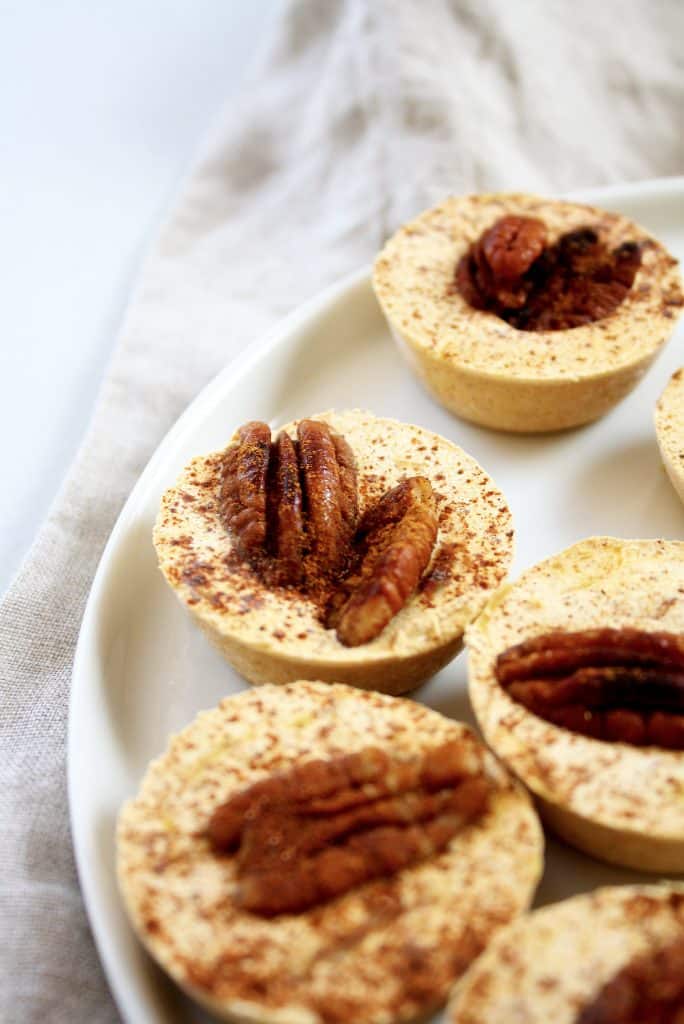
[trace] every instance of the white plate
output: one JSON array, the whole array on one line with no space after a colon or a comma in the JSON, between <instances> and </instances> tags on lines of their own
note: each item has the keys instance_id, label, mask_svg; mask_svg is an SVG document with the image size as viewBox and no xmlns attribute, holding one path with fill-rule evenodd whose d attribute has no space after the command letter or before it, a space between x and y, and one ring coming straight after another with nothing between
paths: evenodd
<instances>
[{"instance_id":1,"label":"white plate","mask_svg":"<svg viewBox=\"0 0 684 1024\"><path fill-rule=\"evenodd\" d=\"M396 353L364 269L285 319L264 341L222 372L196 399L165 438L126 503L101 560L86 609L74 667L69 740L69 788L73 835L84 898L105 970L123 1017L131 1024L208 1020L159 970L141 948L127 924L116 887L114 837L116 815L122 802L135 792L149 760L164 750L169 735L189 723L197 712L246 686L197 631L158 572L150 534L161 494L192 455L222 447L238 424L257 417L275 425L325 408L361 408L425 426L456 441L482 464L509 498L518 537L514 574L578 539L597 533L628 537L681 537L684 512L662 468L652 425L653 405L672 371L683 363L681 328L647 376L623 403L595 425L553 436L515 436L485 430L454 419L426 395ZM684 178L584 193L578 197L627 214L662 239L674 254L684 259ZM544 903L606 883L638 879L637 873L612 869L551 841L537 903ZM416 698L450 716L472 721L466 693L466 656L461 656L415 694Z\"/></svg>"}]
</instances>

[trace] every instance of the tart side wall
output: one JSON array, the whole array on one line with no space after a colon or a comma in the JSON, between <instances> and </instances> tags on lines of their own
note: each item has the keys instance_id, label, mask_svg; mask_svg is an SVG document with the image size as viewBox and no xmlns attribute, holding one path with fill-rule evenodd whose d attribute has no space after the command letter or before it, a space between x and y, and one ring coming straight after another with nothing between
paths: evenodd
<instances>
[{"instance_id":1,"label":"tart side wall","mask_svg":"<svg viewBox=\"0 0 684 1024\"><path fill-rule=\"evenodd\" d=\"M684 502L684 368L674 373L656 405L654 417L658 444L662 460L668 475L681 501Z\"/></svg>"},{"instance_id":2,"label":"tart side wall","mask_svg":"<svg viewBox=\"0 0 684 1024\"><path fill-rule=\"evenodd\" d=\"M198 616L195 621L207 638L243 678L253 685L277 684L282 685L305 679L316 679L328 683L342 683L366 690L375 690L395 697L416 688L443 668L462 651L464 644L462 635L423 651L405 656L391 656L365 664L346 660L342 656L337 660L328 657L325 661L294 656L286 652L273 653L269 648L260 649L252 644L242 643L237 637L226 635Z\"/></svg>"},{"instance_id":3,"label":"tart side wall","mask_svg":"<svg viewBox=\"0 0 684 1024\"><path fill-rule=\"evenodd\" d=\"M651 366L665 340L652 352L633 363L615 370L577 379L552 380L512 378L504 375L489 374L446 360L433 350L418 344L392 325L391 332L408 363L428 390L440 404L463 419L488 428L518 433L539 433L557 431L582 425L598 419L630 393Z\"/></svg>"},{"instance_id":4,"label":"tart side wall","mask_svg":"<svg viewBox=\"0 0 684 1024\"><path fill-rule=\"evenodd\" d=\"M674 839L653 835L640 834L632 829L627 829L606 825L589 819L556 802L536 796L535 803L542 819L549 828L570 845L598 859L614 865L657 874L684 873L684 838Z\"/></svg>"}]
</instances>

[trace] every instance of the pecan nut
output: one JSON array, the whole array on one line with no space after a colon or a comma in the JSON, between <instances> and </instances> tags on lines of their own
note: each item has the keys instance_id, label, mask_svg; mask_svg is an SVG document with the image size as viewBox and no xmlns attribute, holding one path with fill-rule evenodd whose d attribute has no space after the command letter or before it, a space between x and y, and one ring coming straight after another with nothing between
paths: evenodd
<instances>
[{"instance_id":1,"label":"pecan nut","mask_svg":"<svg viewBox=\"0 0 684 1024\"><path fill-rule=\"evenodd\" d=\"M339 573L345 566L348 559L353 531L356 525L355 503L356 499L356 475L353 456L346 442L336 445L330 428L323 422L305 419L298 424L299 455L307 507L310 543L313 559L320 573L328 577Z\"/></svg>"},{"instance_id":2,"label":"pecan nut","mask_svg":"<svg viewBox=\"0 0 684 1024\"><path fill-rule=\"evenodd\" d=\"M597 995L581 1012L577 1018L577 1024L639 1024L677 1022L684 1020L684 938L679 938L652 953L639 956L630 961L611 979L603 986Z\"/></svg>"},{"instance_id":3,"label":"pecan nut","mask_svg":"<svg viewBox=\"0 0 684 1024\"><path fill-rule=\"evenodd\" d=\"M527 272L543 251L546 239L546 231L544 223L536 218L509 215L501 218L483 235L481 242L481 252L491 272L495 282L515 282Z\"/></svg>"},{"instance_id":4,"label":"pecan nut","mask_svg":"<svg viewBox=\"0 0 684 1024\"><path fill-rule=\"evenodd\" d=\"M347 646L358 646L375 638L404 605L417 586L429 562L436 539L438 524L434 494L429 480L423 477L413 477L405 480L383 496L364 518L359 527L364 553L357 571L348 577L332 598L327 625L336 628L338 639Z\"/></svg>"},{"instance_id":5,"label":"pecan nut","mask_svg":"<svg viewBox=\"0 0 684 1024\"><path fill-rule=\"evenodd\" d=\"M320 579L342 571L346 565L357 517L355 459L344 439L335 436L326 423L304 419L299 425L297 443L282 431L273 443L267 423L251 422L238 430L236 442L226 451L220 505L223 521L235 536L238 552L263 569L267 578L284 585L300 584L308 569L310 576Z\"/></svg>"},{"instance_id":6,"label":"pecan nut","mask_svg":"<svg viewBox=\"0 0 684 1024\"><path fill-rule=\"evenodd\" d=\"M271 431L267 424L255 421L239 427L237 443L229 448L227 453L220 498L221 513L226 526L235 534L239 551L248 556L260 551L264 548L266 540L266 509L267 477L270 453Z\"/></svg>"},{"instance_id":7,"label":"pecan nut","mask_svg":"<svg viewBox=\"0 0 684 1024\"><path fill-rule=\"evenodd\" d=\"M445 848L461 828L484 812L492 787L484 772L481 754L474 744L464 739L443 744L412 760L398 760L374 747L327 761L312 761L254 784L215 810L206 832L215 852L237 852L238 881L237 901L243 908L265 915L300 911L339 895L368 880L389 875Z\"/></svg>"},{"instance_id":8,"label":"pecan nut","mask_svg":"<svg viewBox=\"0 0 684 1024\"><path fill-rule=\"evenodd\" d=\"M358 517L357 469L354 455L349 445L342 435L331 433L336 455L340 478L340 502L342 519L349 538L353 535L357 527Z\"/></svg>"},{"instance_id":9,"label":"pecan nut","mask_svg":"<svg viewBox=\"0 0 684 1024\"><path fill-rule=\"evenodd\" d=\"M458 263L455 276L457 289L472 307L493 313L520 330L547 331L574 328L603 318L611 314L627 295L641 264L643 244L627 241L611 252L592 227L583 227L561 236L553 245L545 247L546 231L543 222L535 218L508 215L501 218L476 241Z\"/></svg>"},{"instance_id":10,"label":"pecan nut","mask_svg":"<svg viewBox=\"0 0 684 1024\"><path fill-rule=\"evenodd\" d=\"M304 551L306 541L302 506L302 495L297 454L295 444L287 433L281 432L272 446L272 460L268 491L269 503L269 521L272 525L272 543L280 581L284 583L297 583L302 579Z\"/></svg>"},{"instance_id":11,"label":"pecan nut","mask_svg":"<svg viewBox=\"0 0 684 1024\"><path fill-rule=\"evenodd\" d=\"M436 503L430 482L424 476L405 479L366 512L357 532L359 512L356 462L351 447L324 422L306 419L299 421L296 441L283 431L272 443L268 424L252 421L239 429L236 442L226 451L219 507L225 524L236 536L236 549L254 565L269 584L298 585L319 605L327 628L336 628L339 641L350 647L374 640L415 591L430 560L437 534Z\"/></svg>"},{"instance_id":12,"label":"pecan nut","mask_svg":"<svg viewBox=\"0 0 684 1024\"><path fill-rule=\"evenodd\" d=\"M672 633L643 631L632 628L606 628L575 632L554 631L531 639L508 649L497 657L496 677L510 697L538 716L559 726L599 739L641 745L656 745L669 749L684 750L684 637Z\"/></svg>"}]
</instances>

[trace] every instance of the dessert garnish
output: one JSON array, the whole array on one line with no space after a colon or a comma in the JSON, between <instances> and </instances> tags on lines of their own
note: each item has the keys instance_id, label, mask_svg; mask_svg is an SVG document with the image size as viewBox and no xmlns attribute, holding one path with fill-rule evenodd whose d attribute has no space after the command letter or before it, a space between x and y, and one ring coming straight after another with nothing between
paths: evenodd
<instances>
[{"instance_id":1,"label":"dessert garnish","mask_svg":"<svg viewBox=\"0 0 684 1024\"><path fill-rule=\"evenodd\" d=\"M326 622L328 628L336 628L338 638L349 647L364 643L378 635L416 589L429 562L437 535L437 519L431 483L424 477L412 477L405 480L385 494L363 517L356 535L357 567L341 583L330 599Z\"/></svg>"},{"instance_id":2,"label":"dessert garnish","mask_svg":"<svg viewBox=\"0 0 684 1024\"><path fill-rule=\"evenodd\" d=\"M577 1024L677 1024L684 1019L684 935L660 949L634 958L623 967L611 980L606 983L592 1002L585 1006L576 1019Z\"/></svg>"},{"instance_id":3,"label":"dessert garnish","mask_svg":"<svg viewBox=\"0 0 684 1024\"><path fill-rule=\"evenodd\" d=\"M664 632L650 632L627 627L592 629L574 632L555 631L535 637L509 648L499 655L496 662L496 678L510 697L536 715L555 725L597 739L641 746L654 745L673 750L684 750L684 635Z\"/></svg>"},{"instance_id":4,"label":"dessert garnish","mask_svg":"<svg viewBox=\"0 0 684 1024\"><path fill-rule=\"evenodd\" d=\"M273 442L268 424L250 421L237 431L237 441L226 451L220 500L223 522L235 538L237 551L269 585L296 586L317 604L327 628L335 628L339 640L347 646L358 646L376 638L416 589L430 560L437 535L437 518L434 495L428 478L415 476L404 480L368 509L359 523L357 474L354 456L346 440L321 421L305 419L298 423L296 441L282 431Z\"/></svg>"},{"instance_id":5,"label":"dessert garnish","mask_svg":"<svg viewBox=\"0 0 684 1024\"><path fill-rule=\"evenodd\" d=\"M519 330L532 331L552 331L577 327L606 317L623 301L631 288L642 259L642 245L628 240L611 251L592 226L582 227L562 235L548 247L545 222L535 217L508 215L499 219L474 242L456 267L456 285L461 294L473 308L493 313Z\"/></svg>"},{"instance_id":6,"label":"dessert garnish","mask_svg":"<svg viewBox=\"0 0 684 1024\"><path fill-rule=\"evenodd\" d=\"M444 742L409 760L396 758L374 746L326 760L313 760L270 776L237 793L213 813L206 833L215 853L236 853L238 887L235 899L242 908L265 916L300 912L338 896L372 879L388 876L441 851L464 826L484 813L492 786L484 771L482 753L474 743L465 740Z\"/></svg>"}]
</instances>

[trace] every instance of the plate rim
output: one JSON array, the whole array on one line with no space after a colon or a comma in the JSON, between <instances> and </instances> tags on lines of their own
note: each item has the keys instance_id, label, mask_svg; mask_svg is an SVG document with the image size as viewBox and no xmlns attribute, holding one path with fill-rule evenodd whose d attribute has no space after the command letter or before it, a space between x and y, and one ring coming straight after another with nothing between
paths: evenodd
<instances>
[{"instance_id":1,"label":"plate rim","mask_svg":"<svg viewBox=\"0 0 684 1024\"><path fill-rule=\"evenodd\" d=\"M78 789L76 758L79 737L78 718L81 694L90 683L91 675L87 667L89 659L98 660L97 626L99 607L109 575L110 566L121 536L134 519L138 497L171 450L181 442L184 435L223 390L229 380L238 379L269 352L331 305L371 279L372 265L366 264L335 281L277 321L262 335L250 343L199 391L159 441L121 508L99 559L84 608L72 668L67 727L66 756L67 791L70 829L79 887L95 947L113 999L124 1020L133 1020L132 1012L140 1009L139 996L132 994L129 975L118 955L116 945L106 927L107 910L100 903L99 889L93 874L89 873L86 852L86 824L80 821L77 813ZM574 190L557 197L592 204L628 202L636 198L663 198L669 192L675 197L684 198L684 174Z\"/></svg>"}]
</instances>

